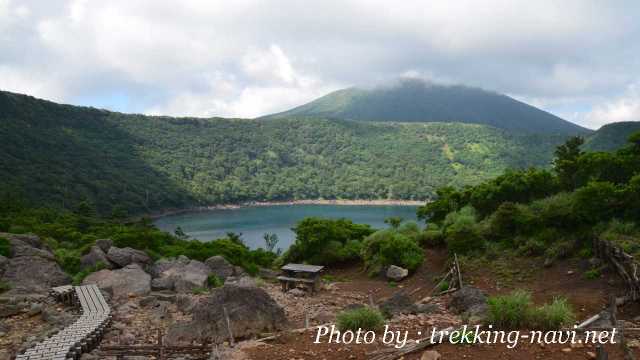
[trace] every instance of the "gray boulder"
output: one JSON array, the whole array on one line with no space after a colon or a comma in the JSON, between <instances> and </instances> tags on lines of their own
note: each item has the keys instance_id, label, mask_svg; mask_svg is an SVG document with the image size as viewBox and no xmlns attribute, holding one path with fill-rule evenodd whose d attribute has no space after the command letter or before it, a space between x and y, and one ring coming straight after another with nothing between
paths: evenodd
<instances>
[{"instance_id":1,"label":"gray boulder","mask_svg":"<svg viewBox=\"0 0 640 360\"><path fill-rule=\"evenodd\" d=\"M396 281L400 281L407 277L409 273L409 271L408 270L401 267L394 265L390 265L392 266L389 266L386 272L386 277L391 280Z\"/></svg>"},{"instance_id":2,"label":"gray boulder","mask_svg":"<svg viewBox=\"0 0 640 360\"><path fill-rule=\"evenodd\" d=\"M111 298L116 299L122 299L131 295L136 296L143 296L149 294L151 290L151 276L142 270L138 264L131 264L121 269L115 270L102 270L93 273L86 277L83 282L84 285L95 284L101 289L110 294Z\"/></svg>"},{"instance_id":3,"label":"gray boulder","mask_svg":"<svg viewBox=\"0 0 640 360\"><path fill-rule=\"evenodd\" d=\"M228 277L232 276L236 274L236 272L233 265L228 262L224 257L220 256L215 256L208 258L204 263L210 268L212 273L217 276L224 280Z\"/></svg>"},{"instance_id":4,"label":"gray boulder","mask_svg":"<svg viewBox=\"0 0 640 360\"><path fill-rule=\"evenodd\" d=\"M453 294L452 301L448 306L457 313L468 317L481 318L487 313L487 298L484 292L480 289L468 286L464 286Z\"/></svg>"},{"instance_id":5,"label":"gray boulder","mask_svg":"<svg viewBox=\"0 0 640 360\"><path fill-rule=\"evenodd\" d=\"M95 245L99 247L105 254L108 253L109 249L113 246L113 241L110 239L98 239L97 241L96 239Z\"/></svg>"},{"instance_id":6,"label":"gray boulder","mask_svg":"<svg viewBox=\"0 0 640 360\"><path fill-rule=\"evenodd\" d=\"M200 300L193 308L193 320L188 322L176 323L170 327L166 338L167 342L173 344L210 339L219 344L227 339L227 332L225 318L221 309L226 308L230 321L232 332L236 338L245 338L260 333L282 329L286 322L284 310L262 289L257 287L242 287L231 285L226 285L220 288L214 289L208 297Z\"/></svg>"},{"instance_id":7,"label":"gray boulder","mask_svg":"<svg viewBox=\"0 0 640 360\"><path fill-rule=\"evenodd\" d=\"M8 239L10 243L10 257L31 256L37 256L52 260L56 260L50 249L44 245L39 237L35 235L25 234L20 234L0 233L0 237Z\"/></svg>"},{"instance_id":8,"label":"gray boulder","mask_svg":"<svg viewBox=\"0 0 640 360\"><path fill-rule=\"evenodd\" d=\"M438 306L434 304L415 304L405 293L399 292L379 304L380 311L387 317L393 317L400 314L434 313L438 308Z\"/></svg>"},{"instance_id":9,"label":"gray boulder","mask_svg":"<svg viewBox=\"0 0 640 360\"><path fill-rule=\"evenodd\" d=\"M20 256L9 259L1 280L10 283L12 293L30 293L47 292L52 287L68 284L72 281L55 261L47 257L35 256Z\"/></svg>"},{"instance_id":10,"label":"gray boulder","mask_svg":"<svg viewBox=\"0 0 640 360\"><path fill-rule=\"evenodd\" d=\"M157 262L152 268L152 274L157 277L152 281L152 286L154 290L174 290L178 292L189 292L198 287L203 287L207 286L207 278L211 273L211 269L204 263L194 260L190 260L186 257L182 257L174 260L166 260Z\"/></svg>"},{"instance_id":11,"label":"gray boulder","mask_svg":"<svg viewBox=\"0 0 640 360\"><path fill-rule=\"evenodd\" d=\"M135 264L146 265L151 263L151 258L143 251L127 247L125 248L119 248L112 246L107 253L107 258L112 262L120 266L120 267L124 267L130 264Z\"/></svg>"},{"instance_id":12,"label":"gray boulder","mask_svg":"<svg viewBox=\"0 0 640 360\"><path fill-rule=\"evenodd\" d=\"M94 268L100 264L105 268L109 269L114 268L112 264L107 257L107 256L101 248L101 247L95 245L91 247L90 252L85 255L81 257L81 264L82 268Z\"/></svg>"},{"instance_id":13,"label":"gray boulder","mask_svg":"<svg viewBox=\"0 0 640 360\"><path fill-rule=\"evenodd\" d=\"M169 270L177 266L183 266L189 263L190 259L185 256L181 255L177 258L173 259L168 259L164 258L157 261L149 268L149 272L153 278L160 277L164 272Z\"/></svg>"}]
</instances>

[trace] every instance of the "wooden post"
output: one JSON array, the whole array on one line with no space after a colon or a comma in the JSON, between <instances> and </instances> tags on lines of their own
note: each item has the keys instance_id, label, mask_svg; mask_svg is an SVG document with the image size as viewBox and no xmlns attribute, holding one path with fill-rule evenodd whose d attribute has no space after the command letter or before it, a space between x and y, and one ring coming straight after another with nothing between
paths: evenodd
<instances>
[{"instance_id":1,"label":"wooden post","mask_svg":"<svg viewBox=\"0 0 640 360\"><path fill-rule=\"evenodd\" d=\"M158 328L157 331L157 342L159 349L159 360L165 360L164 348L163 343L163 339L162 332L160 328Z\"/></svg>"},{"instance_id":2,"label":"wooden post","mask_svg":"<svg viewBox=\"0 0 640 360\"><path fill-rule=\"evenodd\" d=\"M458 288L461 289L463 285L462 281L462 277L460 269L458 260L457 255L458 254L454 253L454 257L456 269L457 274L458 278Z\"/></svg>"},{"instance_id":3,"label":"wooden post","mask_svg":"<svg viewBox=\"0 0 640 360\"><path fill-rule=\"evenodd\" d=\"M229 336L230 346L235 346L234 339L231 328L230 321L226 307L223 306L223 312L225 319Z\"/></svg>"},{"instance_id":4,"label":"wooden post","mask_svg":"<svg viewBox=\"0 0 640 360\"><path fill-rule=\"evenodd\" d=\"M608 360L608 356L602 345L597 345L596 348L596 360Z\"/></svg>"},{"instance_id":5,"label":"wooden post","mask_svg":"<svg viewBox=\"0 0 640 360\"><path fill-rule=\"evenodd\" d=\"M307 309L305 309L304 314L304 328L307 329L309 328L309 315Z\"/></svg>"},{"instance_id":6,"label":"wooden post","mask_svg":"<svg viewBox=\"0 0 640 360\"><path fill-rule=\"evenodd\" d=\"M375 308L375 304L371 293L368 294L369 305L371 308Z\"/></svg>"}]
</instances>

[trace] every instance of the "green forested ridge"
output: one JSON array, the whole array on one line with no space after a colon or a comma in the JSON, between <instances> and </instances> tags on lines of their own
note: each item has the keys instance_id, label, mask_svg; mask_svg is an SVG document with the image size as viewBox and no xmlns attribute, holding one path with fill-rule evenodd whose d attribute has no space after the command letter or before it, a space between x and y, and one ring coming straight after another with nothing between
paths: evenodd
<instances>
[{"instance_id":1,"label":"green forested ridge","mask_svg":"<svg viewBox=\"0 0 640 360\"><path fill-rule=\"evenodd\" d=\"M584 139L578 137L572 138L556 150L552 171L536 169L508 173L475 186L458 189L447 187L438 190L438 199L419 208L419 216L429 219L429 225L423 237L428 244L445 244L451 250L458 253L485 253L490 259L511 249L528 256L543 255L549 261L572 254L590 256L593 237L602 237L618 243L631 254L640 254L640 131L628 136L628 145L614 152L584 152L581 148ZM593 277L601 270L592 268L588 276Z\"/></svg>"},{"instance_id":2,"label":"green forested ridge","mask_svg":"<svg viewBox=\"0 0 640 360\"><path fill-rule=\"evenodd\" d=\"M628 136L637 131L640 131L640 121L628 121L626 122L619 122L607 124L603 126L587 138L584 145L584 149L588 151L611 151L619 149L626 145Z\"/></svg>"},{"instance_id":3,"label":"green forested ridge","mask_svg":"<svg viewBox=\"0 0 640 360\"><path fill-rule=\"evenodd\" d=\"M548 165L553 147L565 139L561 136L537 135L515 135L488 126L453 123L372 123L312 118L262 120L173 118L123 114L90 108L56 104L22 95L0 92L0 174L3 190L18 193L38 205L72 208L84 201L95 206L101 214L108 214L114 210L136 213L201 204L231 203L253 200L279 200L325 198L359 198L426 199L435 193L435 189L446 185L459 186L474 184L502 173L505 169Z\"/></svg>"},{"instance_id":4,"label":"green forested ridge","mask_svg":"<svg viewBox=\"0 0 640 360\"><path fill-rule=\"evenodd\" d=\"M336 91L309 103L281 113L268 116L266 118L301 116L311 116L370 121L429 122L457 122L482 124L517 132L576 135L589 133L589 130L505 95L470 87L457 85L453 86L435 84L413 79L405 79L392 86L382 86L370 89L350 88Z\"/></svg>"}]
</instances>

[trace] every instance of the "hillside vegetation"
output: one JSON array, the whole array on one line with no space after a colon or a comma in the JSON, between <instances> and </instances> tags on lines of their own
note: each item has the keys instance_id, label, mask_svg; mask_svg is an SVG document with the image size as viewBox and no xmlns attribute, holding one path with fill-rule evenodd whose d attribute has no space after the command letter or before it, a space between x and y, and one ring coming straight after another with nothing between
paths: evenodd
<instances>
[{"instance_id":1,"label":"hillside vegetation","mask_svg":"<svg viewBox=\"0 0 640 360\"><path fill-rule=\"evenodd\" d=\"M266 118L276 118L296 116L313 116L367 121L434 122L454 122L471 123L488 125L518 133L561 134L575 135L589 133L590 131L577 125L505 95L466 86L447 86L406 79L392 86L382 86L372 89L350 88L336 91L309 103L281 113L272 115Z\"/></svg>"},{"instance_id":2,"label":"hillside vegetation","mask_svg":"<svg viewBox=\"0 0 640 360\"><path fill-rule=\"evenodd\" d=\"M514 135L495 128L481 125L452 123L371 123L340 120L295 118L264 120L172 118L122 114L89 108L57 104L22 95L0 92L0 172L2 190L25 198L36 206L44 205L74 210L82 202L95 207L100 214L143 213L161 209L234 202L326 198L371 199L428 199L438 187L471 185L496 176L510 168L543 167L549 164L554 146L564 141L564 136L532 135Z\"/></svg>"},{"instance_id":3,"label":"hillside vegetation","mask_svg":"<svg viewBox=\"0 0 640 360\"><path fill-rule=\"evenodd\" d=\"M629 144L616 152L585 152L580 149L584 139L578 137L572 138L556 150L553 171L538 169L510 172L475 186L459 189L449 187L438 189L438 199L419 208L419 216L429 219L429 225L424 236L426 242L433 245L444 244L452 251L463 254L486 254L490 260L501 254L516 252L521 255L545 257L547 263L572 254L590 256L593 237L602 237L618 243L631 253L638 253L640 246L640 131L629 137ZM592 269L591 277L596 276L599 269Z\"/></svg>"},{"instance_id":4,"label":"hillside vegetation","mask_svg":"<svg viewBox=\"0 0 640 360\"><path fill-rule=\"evenodd\" d=\"M612 151L617 150L623 147L627 144L627 139L629 135L637 131L640 131L640 121L630 121L628 122L618 122L604 125L594 133L587 138L584 145L584 149L588 151Z\"/></svg>"}]
</instances>

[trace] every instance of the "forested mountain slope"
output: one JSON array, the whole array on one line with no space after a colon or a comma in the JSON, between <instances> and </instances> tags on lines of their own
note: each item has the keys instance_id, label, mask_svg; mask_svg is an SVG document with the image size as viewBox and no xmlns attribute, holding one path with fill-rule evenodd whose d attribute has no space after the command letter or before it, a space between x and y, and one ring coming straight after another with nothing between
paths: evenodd
<instances>
[{"instance_id":1,"label":"forested mountain slope","mask_svg":"<svg viewBox=\"0 0 640 360\"><path fill-rule=\"evenodd\" d=\"M505 169L548 165L555 146L565 139L561 136L515 136L502 130L482 125L451 123L373 123L313 118L294 118L266 120L172 118L122 114L89 108L57 104L18 94L0 92L0 179L2 191L20 191L30 200L39 204L70 208L85 200L94 204L101 213L108 213L119 204L131 213L202 204L232 203L253 200L275 200L329 198L360 198L426 199L433 194L439 186L474 184L502 173Z\"/></svg>"},{"instance_id":2,"label":"forested mountain slope","mask_svg":"<svg viewBox=\"0 0 640 360\"><path fill-rule=\"evenodd\" d=\"M619 149L628 144L628 137L633 133L640 130L640 121L630 121L626 122L618 122L604 125L594 133L586 139L584 149L590 151L613 151Z\"/></svg>"},{"instance_id":3,"label":"forested mountain slope","mask_svg":"<svg viewBox=\"0 0 640 360\"><path fill-rule=\"evenodd\" d=\"M390 86L383 86L371 89L351 88L336 91L309 103L281 113L265 117L272 118L298 116L316 116L367 121L432 122L458 122L482 124L517 132L553 134L569 134L573 135L589 133L589 130L505 95L470 87L441 85L407 79Z\"/></svg>"}]
</instances>

